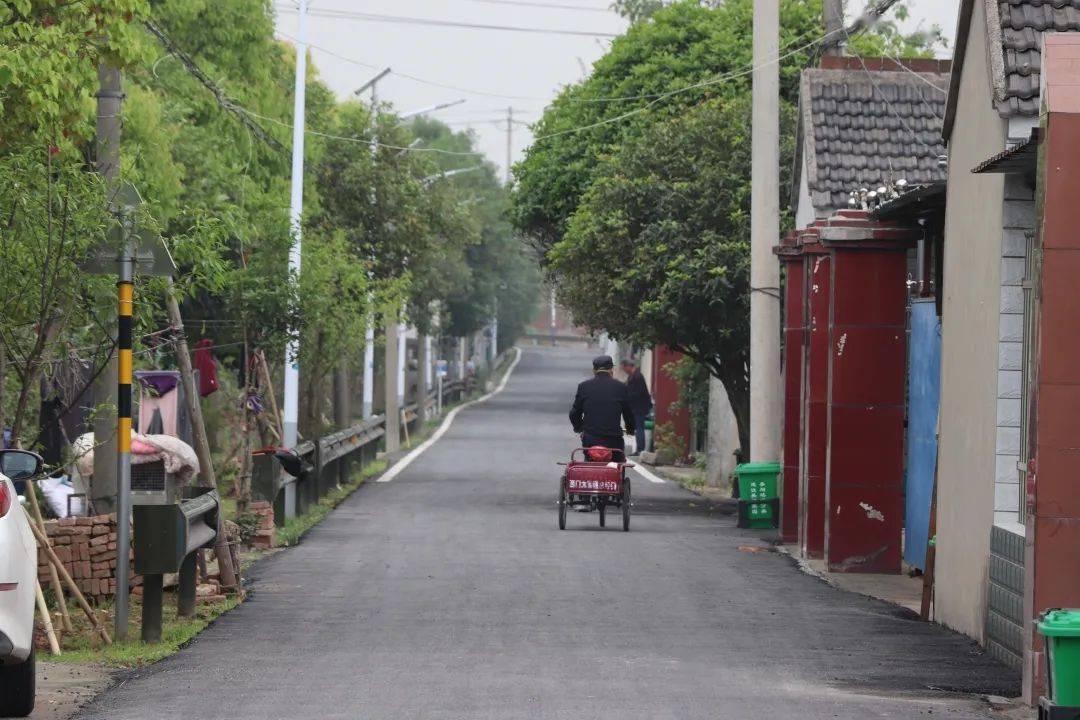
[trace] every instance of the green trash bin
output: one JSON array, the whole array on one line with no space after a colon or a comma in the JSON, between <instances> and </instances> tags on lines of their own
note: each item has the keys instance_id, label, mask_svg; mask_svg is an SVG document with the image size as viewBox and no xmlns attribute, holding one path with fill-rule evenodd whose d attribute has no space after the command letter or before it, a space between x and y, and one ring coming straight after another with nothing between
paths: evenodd
<instances>
[{"instance_id":1,"label":"green trash bin","mask_svg":"<svg viewBox=\"0 0 1080 720\"><path fill-rule=\"evenodd\" d=\"M738 466L735 471L739 488L739 499L749 501L755 501L770 500L778 497L778 478L781 468L780 463L746 463Z\"/></svg>"},{"instance_id":2,"label":"green trash bin","mask_svg":"<svg viewBox=\"0 0 1080 720\"><path fill-rule=\"evenodd\" d=\"M1037 626L1039 631L1045 638L1047 657L1048 697L1054 705L1068 707L1080 707L1080 609L1052 609L1043 613Z\"/></svg>"}]
</instances>

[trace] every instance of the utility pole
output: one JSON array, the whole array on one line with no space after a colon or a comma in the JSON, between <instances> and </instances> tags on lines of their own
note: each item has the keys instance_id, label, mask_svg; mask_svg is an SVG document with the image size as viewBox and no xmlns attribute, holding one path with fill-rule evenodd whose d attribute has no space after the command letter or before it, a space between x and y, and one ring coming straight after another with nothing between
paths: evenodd
<instances>
[{"instance_id":1,"label":"utility pole","mask_svg":"<svg viewBox=\"0 0 1080 720\"><path fill-rule=\"evenodd\" d=\"M386 361L384 370L385 420L385 449L387 453L397 452L400 448L400 423L401 419L400 410L401 406L397 393L398 385L396 368L400 366L402 360L398 355L399 346L397 337L400 327L397 307L387 310L385 326L385 355Z\"/></svg>"},{"instance_id":2,"label":"utility pole","mask_svg":"<svg viewBox=\"0 0 1080 720\"><path fill-rule=\"evenodd\" d=\"M94 386L94 401L97 406L93 422L95 437L94 468L91 498L96 509L100 512L115 510L117 491L117 465L116 408L106 399L111 397L117 386L118 370L116 353L111 351L105 367ZM116 211L115 195L118 185L122 123L121 111L124 97L120 70L103 62L98 68L99 90L97 95L96 156L96 170L104 179L107 187L110 214ZM114 339L116 330L111 330Z\"/></svg>"},{"instance_id":3,"label":"utility pole","mask_svg":"<svg viewBox=\"0 0 1080 720\"><path fill-rule=\"evenodd\" d=\"M374 362L375 328L376 314L372 307L372 296L369 292L368 301L370 312L365 330L364 361L363 376L362 417L366 420L373 416L374 383ZM377 132L378 99L377 90L377 83L390 72L390 68L386 68L356 91L357 95L362 94L369 86L372 92L371 105L371 140L369 149L373 162L377 156L378 147ZM371 186L371 199L373 205L376 201L375 187Z\"/></svg>"},{"instance_id":4,"label":"utility pole","mask_svg":"<svg viewBox=\"0 0 1080 720\"><path fill-rule=\"evenodd\" d=\"M511 182L511 170L513 151L512 152L513 130L513 106L507 108L507 123L506 154L505 183L509 189Z\"/></svg>"},{"instance_id":5,"label":"utility pole","mask_svg":"<svg viewBox=\"0 0 1080 720\"><path fill-rule=\"evenodd\" d=\"M780 399L780 330L779 265L771 250L779 238L779 0L755 0L753 5L752 171L751 255L750 382L751 413L749 458L753 461L768 462L776 461L780 455L781 406Z\"/></svg>"},{"instance_id":6,"label":"utility pole","mask_svg":"<svg viewBox=\"0 0 1080 720\"><path fill-rule=\"evenodd\" d=\"M823 0L824 29L826 34L836 40L833 33L838 34L842 31L844 21L843 0ZM825 55L839 56L842 52L842 43L838 42L832 42L827 47L825 51Z\"/></svg>"},{"instance_id":7,"label":"utility pole","mask_svg":"<svg viewBox=\"0 0 1080 720\"><path fill-rule=\"evenodd\" d=\"M114 636L121 641L127 639L129 607L130 490L131 392L132 355L133 251L128 227L121 227L125 245L118 260L118 321L116 335L116 353L110 356L95 393L96 402L108 396L115 387L117 408L98 412L95 418L94 498L100 506L111 506L117 514L117 556ZM102 62L98 69L99 82L96 148L98 171L106 181L110 214L117 216L121 209L117 199L123 102L122 79L118 68Z\"/></svg>"},{"instance_id":8,"label":"utility pole","mask_svg":"<svg viewBox=\"0 0 1080 720\"><path fill-rule=\"evenodd\" d=\"M306 65L308 30L308 0L299 0L299 33L295 48L296 60L294 87L294 102L290 218L294 240L289 253L289 271L298 277L301 270L304 159L305 135ZM283 445L288 448L296 447L298 436L299 383L299 337L295 336L289 339L286 350L284 381L284 400Z\"/></svg>"}]
</instances>

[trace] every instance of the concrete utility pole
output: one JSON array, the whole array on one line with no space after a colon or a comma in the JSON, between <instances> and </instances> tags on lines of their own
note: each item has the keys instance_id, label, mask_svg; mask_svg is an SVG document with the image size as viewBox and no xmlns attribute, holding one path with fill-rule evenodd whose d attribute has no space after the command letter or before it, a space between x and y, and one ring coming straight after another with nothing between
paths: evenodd
<instances>
[{"instance_id":1,"label":"concrete utility pole","mask_svg":"<svg viewBox=\"0 0 1080 720\"><path fill-rule=\"evenodd\" d=\"M844 19L843 0L823 0L824 29L827 35L840 32L843 28ZM825 52L826 55L839 56L842 52L841 47L841 43L835 43L829 45Z\"/></svg>"},{"instance_id":2,"label":"concrete utility pole","mask_svg":"<svg viewBox=\"0 0 1080 720\"><path fill-rule=\"evenodd\" d=\"M111 355L95 389L95 403L116 392L116 407L106 409L107 403L100 408L94 420L95 444L93 498L98 511L113 509L117 515L117 556L114 635L121 642L128 635L130 518L130 459L131 407L133 264L128 227L121 227L125 246L118 260L118 325L115 337L117 351ZM99 84L96 146L98 171L106 181L110 213L115 216L121 211L117 200L123 101L122 81L119 69L103 63L98 68Z\"/></svg>"},{"instance_id":3,"label":"concrete utility pole","mask_svg":"<svg viewBox=\"0 0 1080 720\"><path fill-rule=\"evenodd\" d=\"M373 417L375 324L376 314L372 310L365 329L364 361L363 376L362 417L366 420ZM372 92L371 105L371 132L370 153L374 161L377 156L378 147L377 132L377 120L378 106L377 83L390 72L391 68L386 68L355 92L360 96L369 86ZM374 185L371 190L371 198L373 205L376 200ZM373 297L369 294L369 307Z\"/></svg>"},{"instance_id":4,"label":"concrete utility pole","mask_svg":"<svg viewBox=\"0 0 1080 720\"><path fill-rule=\"evenodd\" d=\"M97 406L93 422L95 436L94 469L91 496L95 509L99 512L115 511L117 488L117 467L116 408L105 399L113 397L118 381L117 353L111 352L104 370L94 384L94 401ZM122 125L122 106L124 97L120 70L102 62L98 69L99 89L97 94L96 169L106 182L110 213L117 212L115 197L120 164L120 148ZM113 328L113 339L117 338Z\"/></svg>"},{"instance_id":5,"label":"concrete utility pole","mask_svg":"<svg viewBox=\"0 0 1080 720\"><path fill-rule=\"evenodd\" d=\"M291 184L290 219L294 240L289 255L289 270L298 276L301 268L304 154L305 140L306 63L308 28L308 0L299 0L299 31L295 49L296 53ZM286 350L284 381L284 400L283 445L288 448L296 447L298 434L299 386L299 337L292 337L288 343Z\"/></svg>"},{"instance_id":6,"label":"concrete utility pole","mask_svg":"<svg viewBox=\"0 0 1080 720\"><path fill-rule=\"evenodd\" d=\"M752 183L751 260L750 380L751 407L749 456L752 461L771 462L779 460L781 429L779 265L771 250L779 239L779 174L780 166L779 127L779 0L754 0L753 11Z\"/></svg>"},{"instance_id":7,"label":"concrete utility pole","mask_svg":"<svg viewBox=\"0 0 1080 720\"><path fill-rule=\"evenodd\" d=\"M396 310L387 313L385 325L385 356L384 379L385 409L385 448L387 453L397 452L400 448L400 404L397 393L398 385L396 368L401 364L401 359L398 355L398 335L400 326Z\"/></svg>"},{"instance_id":8,"label":"concrete utility pole","mask_svg":"<svg viewBox=\"0 0 1080 720\"><path fill-rule=\"evenodd\" d=\"M417 411L420 428L428 421L427 397L430 386L431 338L429 334L418 335L418 344L417 403Z\"/></svg>"}]
</instances>

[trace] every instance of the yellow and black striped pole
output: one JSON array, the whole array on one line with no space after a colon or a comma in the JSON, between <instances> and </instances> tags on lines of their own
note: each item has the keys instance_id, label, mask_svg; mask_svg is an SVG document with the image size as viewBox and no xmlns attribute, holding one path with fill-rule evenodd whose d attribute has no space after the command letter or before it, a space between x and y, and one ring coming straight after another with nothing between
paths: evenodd
<instances>
[{"instance_id":1,"label":"yellow and black striped pole","mask_svg":"<svg viewBox=\"0 0 1080 720\"><path fill-rule=\"evenodd\" d=\"M133 324L133 271L131 253L126 250L125 255L120 261L120 276L118 284L118 385L117 408L117 558L115 608L115 634L118 640L126 640L128 628L129 590L130 519L131 515L130 472L131 430L132 426Z\"/></svg>"}]
</instances>

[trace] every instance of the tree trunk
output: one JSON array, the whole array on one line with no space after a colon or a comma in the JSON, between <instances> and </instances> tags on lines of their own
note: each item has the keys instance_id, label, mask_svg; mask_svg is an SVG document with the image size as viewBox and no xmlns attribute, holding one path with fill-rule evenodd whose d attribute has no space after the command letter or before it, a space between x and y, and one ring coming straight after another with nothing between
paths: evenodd
<instances>
[{"instance_id":1,"label":"tree trunk","mask_svg":"<svg viewBox=\"0 0 1080 720\"><path fill-rule=\"evenodd\" d=\"M751 402L748 379L745 372L738 368L729 367L738 363L725 363L721 361L708 363L711 373L720 380L726 391L735 417L738 430L740 446L739 453L739 461L744 462L747 456L746 450L749 446Z\"/></svg>"},{"instance_id":2,"label":"tree trunk","mask_svg":"<svg viewBox=\"0 0 1080 720\"><path fill-rule=\"evenodd\" d=\"M177 353L187 408L193 426L196 453L200 464L199 482L201 486L217 489L216 475L197 388L194 382L194 376L181 311L170 280L165 294L166 306L170 323L178 331ZM239 584L229 551L228 541L224 529L222 513L218 513L218 523L214 551L218 560L219 576L222 586L229 589L239 589Z\"/></svg>"}]
</instances>

